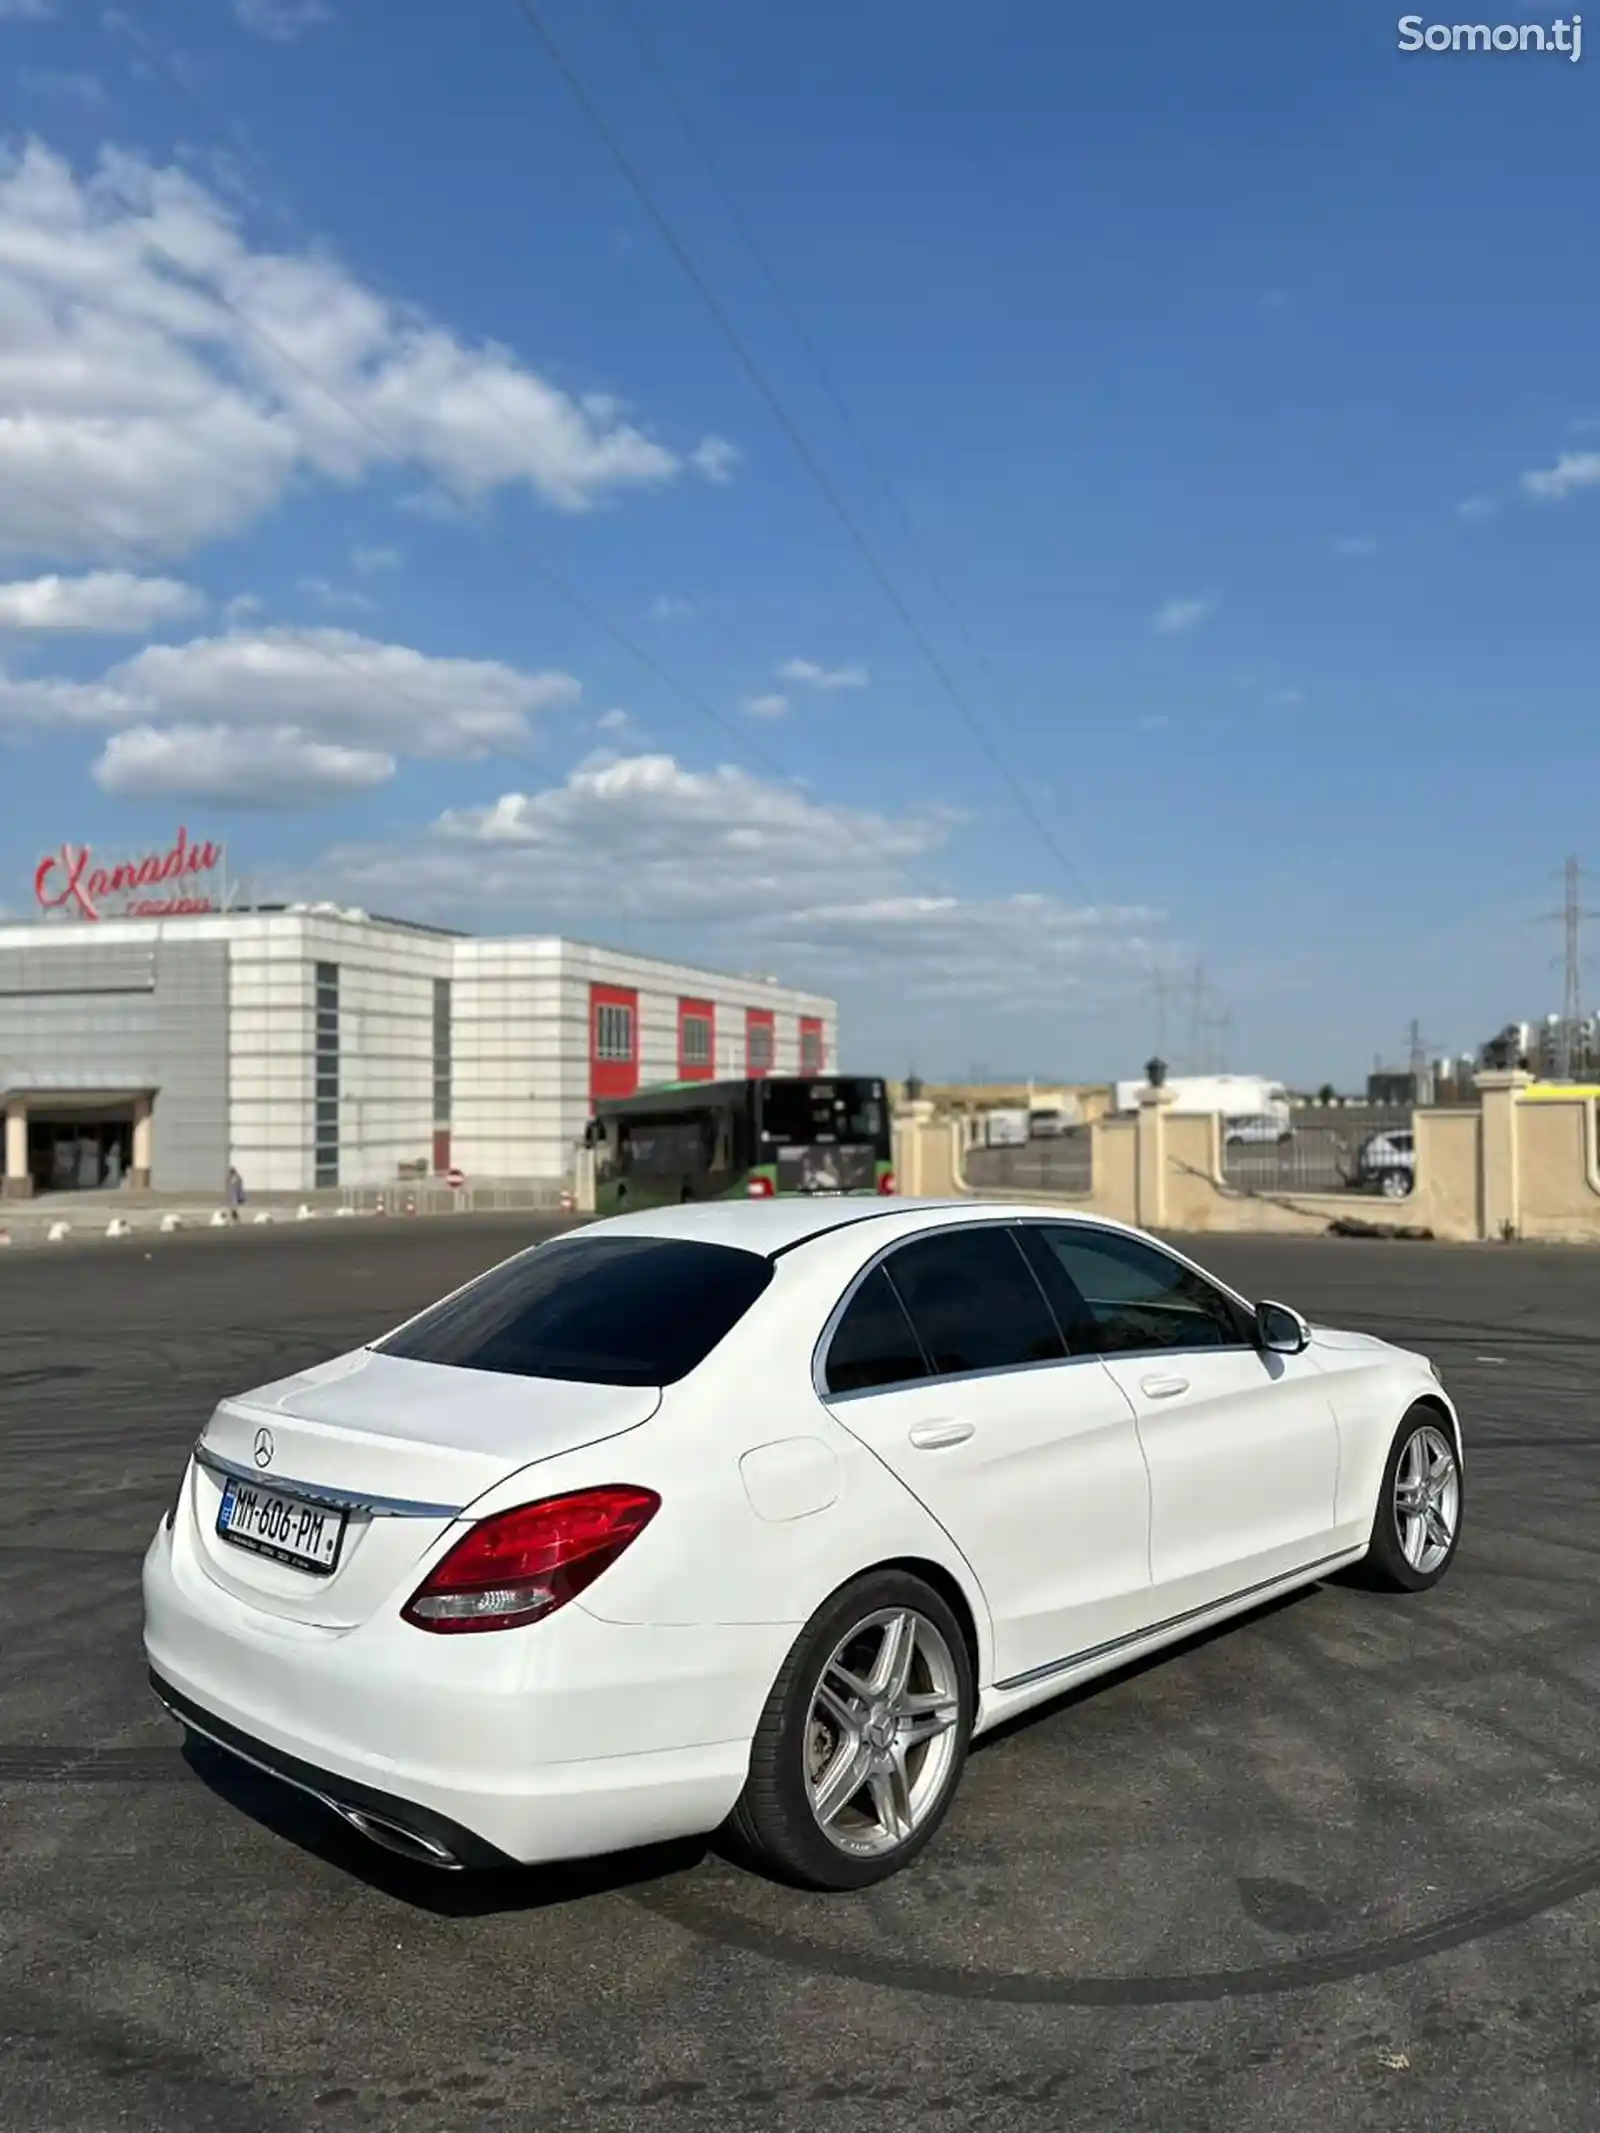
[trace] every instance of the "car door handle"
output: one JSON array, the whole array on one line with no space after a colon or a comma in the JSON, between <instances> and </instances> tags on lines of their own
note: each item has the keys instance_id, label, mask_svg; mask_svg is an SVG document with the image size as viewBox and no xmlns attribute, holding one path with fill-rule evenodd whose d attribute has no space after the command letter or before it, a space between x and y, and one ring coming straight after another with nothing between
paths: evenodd
<instances>
[{"instance_id":1,"label":"car door handle","mask_svg":"<svg viewBox=\"0 0 1600 2133\"><path fill-rule=\"evenodd\" d=\"M915 1425L909 1431L909 1441L917 1449L932 1450L951 1447L971 1439L976 1428L970 1421L946 1420Z\"/></svg>"},{"instance_id":2,"label":"car door handle","mask_svg":"<svg viewBox=\"0 0 1600 2133\"><path fill-rule=\"evenodd\" d=\"M1147 1376L1141 1380L1141 1390L1148 1396L1154 1399L1172 1398L1189 1391L1189 1381L1184 1377L1176 1375Z\"/></svg>"}]
</instances>

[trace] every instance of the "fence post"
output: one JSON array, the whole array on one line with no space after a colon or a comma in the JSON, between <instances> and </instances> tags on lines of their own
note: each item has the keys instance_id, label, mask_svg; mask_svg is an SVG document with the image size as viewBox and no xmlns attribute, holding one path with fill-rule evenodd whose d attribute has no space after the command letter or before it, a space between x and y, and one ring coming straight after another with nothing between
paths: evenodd
<instances>
[{"instance_id":1,"label":"fence post","mask_svg":"<svg viewBox=\"0 0 1600 2133\"><path fill-rule=\"evenodd\" d=\"M1164 1226L1166 1213L1166 1114L1174 1098L1170 1087L1146 1085L1139 1090L1136 1128L1135 1187L1136 1222L1139 1227L1156 1231Z\"/></svg>"},{"instance_id":2,"label":"fence post","mask_svg":"<svg viewBox=\"0 0 1600 2133\"><path fill-rule=\"evenodd\" d=\"M1475 1077L1481 1105L1479 1198L1483 1235L1489 1240L1517 1237L1521 1227L1518 1115L1521 1093L1534 1078L1521 1070L1482 1071Z\"/></svg>"}]
</instances>

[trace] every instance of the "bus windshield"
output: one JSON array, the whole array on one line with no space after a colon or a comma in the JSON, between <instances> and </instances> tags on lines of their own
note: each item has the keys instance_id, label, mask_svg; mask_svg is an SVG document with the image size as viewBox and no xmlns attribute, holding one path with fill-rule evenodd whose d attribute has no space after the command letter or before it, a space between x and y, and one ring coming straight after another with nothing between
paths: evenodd
<instances>
[{"instance_id":1,"label":"bus windshield","mask_svg":"<svg viewBox=\"0 0 1600 2133\"><path fill-rule=\"evenodd\" d=\"M886 1144L887 1126L882 1083L842 1079L811 1081L776 1080L759 1084L759 1130L764 1139L792 1146Z\"/></svg>"}]
</instances>

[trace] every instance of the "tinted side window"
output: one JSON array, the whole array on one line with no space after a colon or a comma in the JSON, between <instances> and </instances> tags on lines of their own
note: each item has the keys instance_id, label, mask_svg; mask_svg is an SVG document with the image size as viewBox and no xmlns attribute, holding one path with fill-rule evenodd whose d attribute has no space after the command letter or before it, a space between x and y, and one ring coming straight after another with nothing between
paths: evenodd
<instances>
[{"instance_id":1,"label":"tinted side window","mask_svg":"<svg viewBox=\"0 0 1600 2133\"><path fill-rule=\"evenodd\" d=\"M1245 1345L1245 1331L1230 1301L1200 1275L1150 1245L1112 1232L1094 1232L1062 1226L1039 1225L1036 1233L1076 1289L1098 1329L1102 1353L1114 1353L1169 1348L1189 1349Z\"/></svg>"},{"instance_id":2,"label":"tinted side window","mask_svg":"<svg viewBox=\"0 0 1600 2133\"><path fill-rule=\"evenodd\" d=\"M376 1346L379 1353L458 1368L602 1384L664 1386L677 1381L705 1359L758 1298L772 1279L772 1263L752 1253L719 1245L664 1238L591 1237L537 1246L489 1272Z\"/></svg>"},{"instance_id":3,"label":"tinted side window","mask_svg":"<svg viewBox=\"0 0 1600 2133\"><path fill-rule=\"evenodd\" d=\"M893 1252L885 1263L924 1350L937 1374L998 1369L1027 1363L1061 1359L1066 1352L1060 1331L1011 1233L997 1225L928 1236Z\"/></svg>"},{"instance_id":4,"label":"tinted side window","mask_svg":"<svg viewBox=\"0 0 1600 2133\"><path fill-rule=\"evenodd\" d=\"M886 1387L927 1377L927 1365L902 1305L881 1265L863 1281L840 1319L827 1353L824 1380L829 1393L839 1394Z\"/></svg>"}]
</instances>

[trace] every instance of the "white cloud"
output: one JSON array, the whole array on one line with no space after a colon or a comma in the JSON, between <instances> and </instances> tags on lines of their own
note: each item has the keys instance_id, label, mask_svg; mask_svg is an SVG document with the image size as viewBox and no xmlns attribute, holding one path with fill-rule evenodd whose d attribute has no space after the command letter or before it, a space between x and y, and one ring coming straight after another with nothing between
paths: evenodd
<instances>
[{"instance_id":1,"label":"white cloud","mask_svg":"<svg viewBox=\"0 0 1600 2133\"><path fill-rule=\"evenodd\" d=\"M793 658L777 669L778 679L826 692L867 687L870 678L866 669L856 662L832 670L809 660Z\"/></svg>"},{"instance_id":2,"label":"white cloud","mask_svg":"<svg viewBox=\"0 0 1600 2133\"><path fill-rule=\"evenodd\" d=\"M1457 508L1457 518L1468 524L1482 524L1497 516L1500 508L1495 499L1482 495L1467 497Z\"/></svg>"},{"instance_id":3,"label":"white cloud","mask_svg":"<svg viewBox=\"0 0 1600 2133\"><path fill-rule=\"evenodd\" d=\"M94 682L0 679L0 725L125 728L215 727L246 731L289 728L313 741L421 758L476 757L522 752L531 740L534 714L573 703L580 694L578 682L559 672L527 673L496 662L435 657L333 628L239 632L173 646L150 645Z\"/></svg>"},{"instance_id":4,"label":"white cloud","mask_svg":"<svg viewBox=\"0 0 1600 2133\"><path fill-rule=\"evenodd\" d=\"M226 603L223 611L225 619L230 626L239 621L251 618L262 611L265 604L259 595L252 593L243 593L231 597Z\"/></svg>"},{"instance_id":5,"label":"white cloud","mask_svg":"<svg viewBox=\"0 0 1600 2133\"><path fill-rule=\"evenodd\" d=\"M1202 624L1215 610L1217 603L1213 597L1174 598L1167 601L1158 609L1152 619L1152 626L1158 634L1169 635L1182 634Z\"/></svg>"},{"instance_id":6,"label":"white cloud","mask_svg":"<svg viewBox=\"0 0 1600 2133\"><path fill-rule=\"evenodd\" d=\"M311 575L296 580L297 590L314 599L325 607L353 612L372 612L377 604L371 597L361 592L338 587L324 577Z\"/></svg>"},{"instance_id":7,"label":"white cloud","mask_svg":"<svg viewBox=\"0 0 1600 2133\"><path fill-rule=\"evenodd\" d=\"M359 576L368 577L398 570L403 560L401 552L393 547L357 545L350 550L350 564Z\"/></svg>"},{"instance_id":8,"label":"white cloud","mask_svg":"<svg viewBox=\"0 0 1600 2133\"><path fill-rule=\"evenodd\" d=\"M57 13L57 0L0 0L0 20L40 21L52 18Z\"/></svg>"},{"instance_id":9,"label":"white cloud","mask_svg":"<svg viewBox=\"0 0 1600 2133\"><path fill-rule=\"evenodd\" d=\"M1376 551L1378 544L1375 538L1368 536L1345 536L1336 540L1333 545L1337 554L1347 558L1363 558L1371 555Z\"/></svg>"},{"instance_id":10,"label":"white cloud","mask_svg":"<svg viewBox=\"0 0 1600 2133\"><path fill-rule=\"evenodd\" d=\"M732 482L735 472L743 457L739 449L728 440L711 434L701 441L689 455L691 464L706 481L717 486L725 486Z\"/></svg>"},{"instance_id":11,"label":"white cloud","mask_svg":"<svg viewBox=\"0 0 1600 2133\"><path fill-rule=\"evenodd\" d=\"M975 900L924 893L910 871L941 852L961 817L932 807L898 813L821 806L807 791L729 766L696 771L663 754L601 754L545 790L507 793L486 806L448 812L420 840L343 847L325 856L307 878L368 905L395 906L450 922L506 928L533 923L586 930L651 925L653 940L722 967L778 970L831 989L845 983L1002 1007L1053 1002L1096 981L1125 982L1128 961L1161 922L1160 914L1143 910L1078 910L1045 895Z\"/></svg>"},{"instance_id":12,"label":"white cloud","mask_svg":"<svg viewBox=\"0 0 1600 2133\"><path fill-rule=\"evenodd\" d=\"M596 722L596 730L611 735L621 735L631 730L633 722L628 712L620 708L613 708L606 711Z\"/></svg>"},{"instance_id":13,"label":"white cloud","mask_svg":"<svg viewBox=\"0 0 1600 2133\"><path fill-rule=\"evenodd\" d=\"M1553 467L1523 473L1521 485L1525 492L1540 500L1562 500L1582 489L1600 485L1600 452L1585 451L1561 454Z\"/></svg>"},{"instance_id":14,"label":"white cloud","mask_svg":"<svg viewBox=\"0 0 1600 2133\"><path fill-rule=\"evenodd\" d=\"M333 19L331 9L321 0L233 0L233 11L241 26L256 35L278 42L292 42L316 28L327 25Z\"/></svg>"},{"instance_id":15,"label":"white cloud","mask_svg":"<svg viewBox=\"0 0 1600 2133\"><path fill-rule=\"evenodd\" d=\"M108 149L86 177L38 142L0 164L0 547L65 561L118 557L119 540L173 557L258 521L297 480L352 484L418 465L472 502L513 484L570 514L683 476L688 461L633 422L614 396L572 397L493 344L467 344L419 312L388 301L325 252L253 250L230 208L190 175Z\"/></svg>"},{"instance_id":16,"label":"white cloud","mask_svg":"<svg viewBox=\"0 0 1600 2133\"><path fill-rule=\"evenodd\" d=\"M782 718L789 708L788 696L778 692L754 695L744 701L743 708L748 715L759 718L769 719Z\"/></svg>"},{"instance_id":17,"label":"white cloud","mask_svg":"<svg viewBox=\"0 0 1600 2133\"><path fill-rule=\"evenodd\" d=\"M1304 690L1292 687L1278 690L1271 699L1275 706L1287 709L1297 708L1303 705L1306 699Z\"/></svg>"},{"instance_id":18,"label":"white cloud","mask_svg":"<svg viewBox=\"0 0 1600 2133\"><path fill-rule=\"evenodd\" d=\"M696 612L695 603L687 599L663 593L656 596L650 604L649 613L651 620L661 623L692 618Z\"/></svg>"},{"instance_id":19,"label":"white cloud","mask_svg":"<svg viewBox=\"0 0 1600 2133\"><path fill-rule=\"evenodd\" d=\"M392 778L397 764L390 754L316 741L292 726L246 730L216 725L207 727L182 726L163 729L141 726L112 736L92 771L95 781L105 792L124 798L178 800L267 809L307 808L360 795Z\"/></svg>"},{"instance_id":20,"label":"white cloud","mask_svg":"<svg viewBox=\"0 0 1600 2133\"><path fill-rule=\"evenodd\" d=\"M140 577L126 572L102 571L69 578L58 575L0 584L0 630L139 634L176 619L192 616L204 607L204 597L192 587L164 577Z\"/></svg>"}]
</instances>

